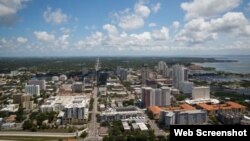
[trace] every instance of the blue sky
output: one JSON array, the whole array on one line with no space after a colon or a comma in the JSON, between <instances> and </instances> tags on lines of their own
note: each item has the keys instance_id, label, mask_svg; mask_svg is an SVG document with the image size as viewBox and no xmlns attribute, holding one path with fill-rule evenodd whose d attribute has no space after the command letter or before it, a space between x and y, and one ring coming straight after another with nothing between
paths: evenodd
<instances>
[{"instance_id":1,"label":"blue sky","mask_svg":"<svg viewBox=\"0 0 250 141\"><path fill-rule=\"evenodd\" d=\"M148 55L146 56L204 55L250 54L250 0L180 0L176 1L170 0L72 0L62 0L58 1L52 0L0 0L0 56L132 56L136 55L141 56Z\"/></svg>"}]
</instances>

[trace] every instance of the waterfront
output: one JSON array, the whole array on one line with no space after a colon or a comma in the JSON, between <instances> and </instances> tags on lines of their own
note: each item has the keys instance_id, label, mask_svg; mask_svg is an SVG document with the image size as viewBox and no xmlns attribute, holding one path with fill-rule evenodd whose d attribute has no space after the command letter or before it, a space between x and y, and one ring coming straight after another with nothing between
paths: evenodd
<instances>
[{"instance_id":1,"label":"waterfront","mask_svg":"<svg viewBox=\"0 0 250 141\"><path fill-rule=\"evenodd\" d=\"M201 65L205 67L211 67L216 68L217 71L222 71L236 73L242 73L247 74L245 73L250 73L250 57L249 55L246 55L242 56L212 56L216 59L221 60L237 60L237 62L223 62L207 63L194 63Z\"/></svg>"}]
</instances>

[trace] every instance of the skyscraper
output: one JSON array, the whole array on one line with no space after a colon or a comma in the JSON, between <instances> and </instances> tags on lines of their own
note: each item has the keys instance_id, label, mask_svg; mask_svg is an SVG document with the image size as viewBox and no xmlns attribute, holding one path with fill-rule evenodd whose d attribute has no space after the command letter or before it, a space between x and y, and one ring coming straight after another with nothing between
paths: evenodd
<instances>
[{"instance_id":1,"label":"skyscraper","mask_svg":"<svg viewBox=\"0 0 250 141\"><path fill-rule=\"evenodd\" d=\"M32 96L40 96L40 86L38 85L26 85L25 88L25 92L31 95Z\"/></svg>"},{"instance_id":2,"label":"skyscraper","mask_svg":"<svg viewBox=\"0 0 250 141\"><path fill-rule=\"evenodd\" d=\"M210 88L208 87L203 86L201 87L193 87L192 92L192 98L195 99L210 99Z\"/></svg>"},{"instance_id":3,"label":"skyscraper","mask_svg":"<svg viewBox=\"0 0 250 141\"><path fill-rule=\"evenodd\" d=\"M142 78L142 86L145 86L146 85L146 81L149 77L149 69L147 65L145 63L142 68L141 74Z\"/></svg>"},{"instance_id":4,"label":"skyscraper","mask_svg":"<svg viewBox=\"0 0 250 141\"><path fill-rule=\"evenodd\" d=\"M142 87L142 98L141 96L142 100L142 103L144 107L153 106L151 104L152 100L150 100L151 98L152 92L152 88L150 87Z\"/></svg>"},{"instance_id":5,"label":"skyscraper","mask_svg":"<svg viewBox=\"0 0 250 141\"><path fill-rule=\"evenodd\" d=\"M158 73L162 75L164 76L162 77L168 77L169 72L168 74L168 68L167 64L163 61L159 61L161 62L158 62Z\"/></svg>"},{"instance_id":6,"label":"skyscraper","mask_svg":"<svg viewBox=\"0 0 250 141\"><path fill-rule=\"evenodd\" d=\"M41 90L46 90L46 81L44 80L30 80L29 83L29 85L39 85Z\"/></svg>"},{"instance_id":7,"label":"skyscraper","mask_svg":"<svg viewBox=\"0 0 250 141\"><path fill-rule=\"evenodd\" d=\"M170 106L171 104L171 89L168 87L162 87L161 90L161 105L159 106Z\"/></svg>"},{"instance_id":8,"label":"skyscraper","mask_svg":"<svg viewBox=\"0 0 250 141\"><path fill-rule=\"evenodd\" d=\"M142 90L142 102L144 106L144 107L153 106L167 106L171 105L171 101L170 92L171 92L170 88L166 87L159 88L153 89L150 87L143 87Z\"/></svg>"},{"instance_id":9,"label":"skyscraper","mask_svg":"<svg viewBox=\"0 0 250 141\"><path fill-rule=\"evenodd\" d=\"M178 65L174 65L173 68L173 73L172 71L173 77L173 86L178 89L180 88L180 83L184 81L185 79L185 75L184 66L180 65L176 64Z\"/></svg>"}]
</instances>

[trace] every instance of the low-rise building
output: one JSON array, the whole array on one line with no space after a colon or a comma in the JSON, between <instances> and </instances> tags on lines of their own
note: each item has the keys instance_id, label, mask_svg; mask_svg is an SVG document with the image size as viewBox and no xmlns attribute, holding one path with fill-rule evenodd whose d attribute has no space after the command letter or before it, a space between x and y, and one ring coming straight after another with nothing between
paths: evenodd
<instances>
[{"instance_id":1,"label":"low-rise building","mask_svg":"<svg viewBox=\"0 0 250 141\"><path fill-rule=\"evenodd\" d=\"M243 113L246 109L246 107L242 105L235 102L229 101L226 102L222 104L212 104L200 103L196 105L201 108L202 108L202 109L207 111L209 115L217 113L220 111L221 112L236 112Z\"/></svg>"},{"instance_id":2,"label":"low-rise building","mask_svg":"<svg viewBox=\"0 0 250 141\"><path fill-rule=\"evenodd\" d=\"M135 119L133 118L138 118L138 119L142 117L144 117L144 116L143 112L136 107L132 106L128 106L130 107L121 107L113 109L109 109L105 111L100 114L100 119L102 122L105 121L123 120L125 121L127 120L131 120L131 121Z\"/></svg>"},{"instance_id":3,"label":"low-rise building","mask_svg":"<svg viewBox=\"0 0 250 141\"><path fill-rule=\"evenodd\" d=\"M40 106L41 113L42 112L52 112L50 111L60 112L58 116L58 118L63 119L61 120L65 123L70 122L76 122L80 121L81 122L87 119L88 117L88 109L87 98L84 96L55 96L48 98L43 105Z\"/></svg>"}]
</instances>

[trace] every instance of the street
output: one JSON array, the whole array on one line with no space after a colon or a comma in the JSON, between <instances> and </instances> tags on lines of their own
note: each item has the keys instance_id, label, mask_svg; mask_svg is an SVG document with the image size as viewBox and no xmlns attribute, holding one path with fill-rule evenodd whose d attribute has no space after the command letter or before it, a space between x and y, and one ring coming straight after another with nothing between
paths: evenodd
<instances>
[{"instance_id":1,"label":"street","mask_svg":"<svg viewBox=\"0 0 250 141\"><path fill-rule=\"evenodd\" d=\"M92 114L91 116L91 120L89 122L88 126L89 132L88 132L89 134L87 138L86 137L85 141L98 141L99 137L98 132L98 124L96 120L97 106L97 87L94 87L93 94L94 101L93 105L93 109L91 113Z\"/></svg>"},{"instance_id":2,"label":"street","mask_svg":"<svg viewBox=\"0 0 250 141\"><path fill-rule=\"evenodd\" d=\"M40 132L16 132L12 131L14 132L1 131L0 134L0 136L20 136L35 137L61 137L65 138L70 137L75 137L76 135L76 133L56 133Z\"/></svg>"}]
</instances>

